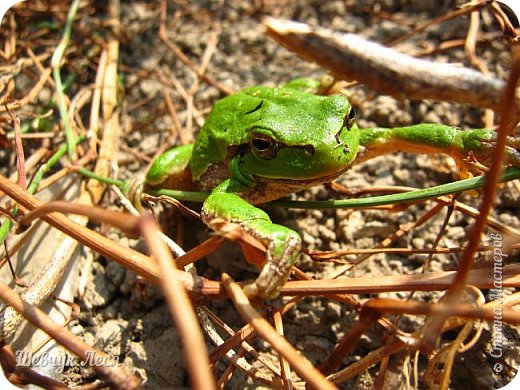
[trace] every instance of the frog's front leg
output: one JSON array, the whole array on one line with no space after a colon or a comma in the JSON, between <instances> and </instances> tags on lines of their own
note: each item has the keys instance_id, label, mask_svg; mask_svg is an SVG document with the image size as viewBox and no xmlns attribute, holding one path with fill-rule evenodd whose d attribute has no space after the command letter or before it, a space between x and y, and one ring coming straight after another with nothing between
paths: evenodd
<instances>
[{"instance_id":1,"label":"frog's front leg","mask_svg":"<svg viewBox=\"0 0 520 390\"><path fill-rule=\"evenodd\" d=\"M492 150L496 137L496 132L484 129L462 130L449 126L437 124L420 124L396 128L366 128L360 130L360 144L363 148L358 155L356 162L362 162L377 156L399 151L403 152L420 153L426 154L441 153L449 155L455 159L463 176L469 171L474 172L479 170L474 167L481 165L489 167L491 163ZM520 167L520 138L508 137L505 153L505 164Z\"/></svg>"},{"instance_id":2,"label":"frog's front leg","mask_svg":"<svg viewBox=\"0 0 520 390\"><path fill-rule=\"evenodd\" d=\"M301 238L296 232L283 226L274 224L266 213L241 198L238 194L247 188L234 179L228 179L215 188L205 202L201 213L202 219L210 228L215 228L213 221L220 219L239 225L245 232L258 240L266 246L266 257L259 275L255 281L245 286L244 290L250 298L260 298L265 299L274 298L279 294L279 290L288 279L292 266L299 256L301 248Z\"/></svg>"}]
</instances>

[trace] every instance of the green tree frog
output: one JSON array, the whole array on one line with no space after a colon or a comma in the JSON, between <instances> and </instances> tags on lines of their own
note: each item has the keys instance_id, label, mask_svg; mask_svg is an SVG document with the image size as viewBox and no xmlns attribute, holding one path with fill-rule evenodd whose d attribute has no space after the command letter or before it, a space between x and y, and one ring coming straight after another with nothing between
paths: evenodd
<instances>
[{"instance_id":1,"label":"green tree frog","mask_svg":"<svg viewBox=\"0 0 520 390\"><path fill-rule=\"evenodd\" d=\"M154 161L146 176L146 185L178 189L211 191L201 210L202 221L217 230L220 225L214 221L224 221L234 223L266 246L266 254L260 266L261 270L256 280L244 286L247 296L264 299L276 297L289 276L292 266L300 255L301 239L297 232L272 222L264 211L255 206L312 186L332 181L348 169L355 162L364 161L379 155L399 151L422 153L445 153L451 155L463 169L467 158L487 165L495 133L490 130L463 130L439 124L422 124L396 128L375 128L359 129L355 122L355 110L344 95L317 95L320 86L318 81L307 79L296 79L281 87L258 86L245 89L222 99L215 104L198 136L193 144L176 147L166 152ZM520 166L520 154L516 148L508 148L508 163Z\"/></svg>"}]
</instances>

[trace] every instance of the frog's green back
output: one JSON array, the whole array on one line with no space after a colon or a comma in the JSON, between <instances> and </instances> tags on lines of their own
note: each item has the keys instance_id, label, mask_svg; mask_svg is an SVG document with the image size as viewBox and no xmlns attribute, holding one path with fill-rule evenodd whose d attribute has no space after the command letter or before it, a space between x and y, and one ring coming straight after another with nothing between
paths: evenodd
<instances>
[{"instance_id":1,"label":"frog's green back","mask_svg":"<svg viewBox=\"0 0 520 390\"><path fill-rule=\"evenodd\" d=\"M317 147L335 144L334 136L343 125L343 121L350 105L347 99L341 96L318 96L290 88L272 88L260 86L245 89L238 93L227 97L216 103L208 117L204 126L197 138L193 155L191 166L194 179L198 179L211 164L225 161L229 147L242 145L248 142L251 130L260 131L288 146L300 146L312 145Z\"/></svg>"}]
</instances>

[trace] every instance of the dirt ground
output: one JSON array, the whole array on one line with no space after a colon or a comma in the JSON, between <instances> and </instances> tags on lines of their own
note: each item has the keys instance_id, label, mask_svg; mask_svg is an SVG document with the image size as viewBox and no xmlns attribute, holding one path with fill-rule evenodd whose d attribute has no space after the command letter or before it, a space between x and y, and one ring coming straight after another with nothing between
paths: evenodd
<instances>
[{"instance_id":1,"label":"dirt ground","mask_svg":"<svg viewBox=\"0 0 520 390\"><path fill-rule=\"evenodd\" d=\"M355 33L385 45L423 23L454 10L464 2L395 0L380 1L243 1L168 1L167 36L198 68L214 38L218 39L204 73L233 92L257 84L276 86L297 77L322 77L324 70L302 60L266 36L261 20L266 16L295 20L338 31ZM194 139L214 101L225 95L221 90L200 79L159 37L161 1L134 1L121 3L119 78L121 92L118 104L122 134L119 143L117 178L131 178L144 171L158 149ZM142 377L147 389L191 388L183 361L182 346L159 288L136 280L136 274L105 258L81 252L77 261L88 281L81 297L75 299L81 310L79 316L68 325L71 332L122 361L131 371ZM274 221L299 232L306 250L372 249L405 225L418 220L435 202L429 201L396 210L305 210L265 207ZM424 122L442 123L463 128L483 128L484 110L445 102L395 100L358 84L347 89L348 97L356 107L359 126L392 127ZM315 365L319 365L359 318L351 305L321 296L305 298L283 316L285 338ZM425 188L458 179L454 163L446 157L391 154L352 168L337 181L349 189L395 186ZM491 326L483 324L479 338L470 349L455 356L450 388L499 389L513 378L518 368L520 336L516 327L504 325L504 355L497 359L491 355ZM85 1L74 26L71 41L75 50L68 51L61 76L75 75L67 94L72 98L81 88L94 83L100 45L109 32L106 7L100 2ZM427 254L371 254L355 267L349 265L358 255L343 256L337 261L315 261L303 254L297 266L317 279L329 278L344 268L343 278L420 273ZM390 358L384 380L384 388L402 388L416 380L418 388L436 388L438 372L431 372L427 356L403 350ZM467 15L436 24L396 46L395 50L419 56L446 41L465 40L470 22ZM238 245L230 243L196 264L199 275L218 281L223 271L240 281L254 278L258 271L244 261ZM476 53L493 75L506 79L511 61L506 41L491 34L501 29L488 11L482 11L481 32L495 38L479 40ZM42 45L57 45L66 13L55 8L43 9L44 2L30 0L11 12L21 31L23 24L53 22L57 27L42 36ZM203 224L189 217L180 218L170 206L158 206L159 218L166 233L179 239L186 251L212 234ZM418 249L431 247L440 231L446 212L445 208L426 223L395 240L391 246ZM511 227L520 228L518 184L508 183L502 187L493 217ZM451 217L439 243L439 247L462 247L475 220L456 210ZM342 361L342 369L384 345L390 335L378 324L363 335L351 354ZM207 307L236 331L245 324L229 300L211 302ZM341 384L340 388L372 389L381 367L377 364ZM79 365L67 366L59 379L72 386L93 381L96 373ZM426 56L430 61L455 63L472 67L462 45ZM428 264L428 271L456 270L458 257L454 253L433 255ZM292 198L324 200L342 196L325 185L296 194ZM266 388L237 370L224 389ZM34 68L18 76L13 97L19 99L34 85ZM140 250L145 250L143 242L125 238L117 230L92 224L105 235ZM423 316L402 316L398 329L411 334L424 324ZM259 337L251 343L264 358L277 363L278 355ZM29 109L48 106L53 94L47 84ZM406 299L409 293L356 294L356 300L378 297ZM0 151L4 176L11 173L13 151ZM414 299L429 302L438 301L441 291L415 293ZM115 209L120 207L114 192L106 191L101 204ZM481 197L464 194L457 199L476 208ZM442 344L447 345L460 334L458 328L443 335ZM222 359L216 366L216 378L221 377L230 363ZM179 117L173 118L164 94L169 94ZM247 360L260 371L267 370L250 355ZM518 261L518 250L509 255L507 264ZM412 365L417 364L418 379L410 379ZM286 298L269 302L275 309L281 306ZM476 257L479 264L490 258L483 252ZM492 369L497 362L506 367L499 374ZM491 230L485 232L483 243L489 243ZM176 119L183 134L176 134ZM201 205L188 203L197 212ZM88 110L81 115L88 123ZM489 301L488 289L481 292ZM37 140L26 147L35 149ZM56 111L48 120L59 118ZM7 27L9 13L2 22Z\"/></svg>"}]
</instances>

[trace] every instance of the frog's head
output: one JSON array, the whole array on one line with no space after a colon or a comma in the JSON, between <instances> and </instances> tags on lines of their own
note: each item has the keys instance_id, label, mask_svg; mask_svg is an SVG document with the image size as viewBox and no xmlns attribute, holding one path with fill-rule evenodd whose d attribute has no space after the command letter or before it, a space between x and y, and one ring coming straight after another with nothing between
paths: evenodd
<instances>
[{"instance_id":1,"label":"frog's head","mask_svg":"<svg viewBox=\"0 0 520 390\"><path fill-rule=\"evenodd\" d=\"M319 96L284 87L278 88L252 87L220 100L214 106L197 138L191 163L191 167L194 180L199 180L212 166L232 163L232 173L236 178L249 183L278 183L281 187L286 183L291 186L304 187L332 180L348 168L356 156L359 143L358 129L355 123L355 111L344 96Z\"/></svg>"},{"instance_id":2,"label":"frog's head","mask_svg":"<svg viewBox=\"0 0 520 390\"><path fill-rule=\"evenodd\" d=\"M301 92L287 88L275 88L255 87L242 92L258 100L255 107L244 113L243 122L246 126L246 138L237 157L240 171L246 177L250 177L256 182L288 182L304 186L332 180L348 168L356 156L359 142L359 136L355 120L355 110L344 96L319 96Z\"/></svg>"}]
</instances>

